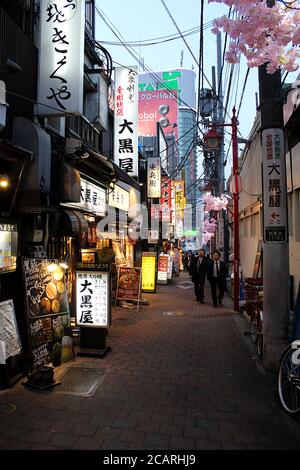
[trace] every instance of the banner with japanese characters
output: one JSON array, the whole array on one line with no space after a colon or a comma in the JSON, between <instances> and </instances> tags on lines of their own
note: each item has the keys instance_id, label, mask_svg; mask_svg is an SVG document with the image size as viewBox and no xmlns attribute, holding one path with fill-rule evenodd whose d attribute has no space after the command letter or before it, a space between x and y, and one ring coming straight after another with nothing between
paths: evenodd
<instances>
[{"instance_id":1,"label":"banner with japanese characters","mask_svg":"<svg viewBox=\"0 0 300 470\"><path fill-rule=\"evenodd\" d=\"M158 267L157 280L158 284L167 284L168 275L169 261L169 255L165 254L161 254L158 258Z\"/></svg>"},{"instance_id":2,"label":"banner with japanese characters","mask_svg":"<svg viewBox=\"0 0 300 470\"><path fill-rule=\"evenodd\" d=\"M82 114L83 104L83 78L85 19L85 0L41 0L39 12L40 24L39 59L38 80L38 92L37 103L34 114L63 116L69 114Z\"/></svg>"},{"instance_id":3,"label":"banner with japanese characters","mask_svg":"<svg viewBox=\"0 0 300 470\"><path fill-rule=\"evenodd\" d=\"M162 180L161 189L161 214L162 221L169 222L171 222L172 199L172 184L171 186L172 181L168 178L163 176Z\"/></svg>"},{"instance_id":4,"label":"banner with japanese characters","mask_svg":"<svg viewBox=\"0 0 300 470\"><path fill-rule=\"evenodd\" d=\"M137 130L138 110L138 69L136 65L132 67L115 67L115 88L114 111L114 161L124 171L131 176L138 176L138 134Z\"/></svg>"},{"instance_id":5,"label":"banner with japanese characters","mask_svg":"<svg viewBox=\"0 0 300 470\"><path fill-rule=\"evenodd\" d=\"M152 157L147 159L147 197L150 198L160 198L161 196L161 162L160 158L154 157Z\"/></svg>"},{"instance_id":6,"label":"banner with japanese characters","mask_svg":"<svg viewBox=\"0 0 300 470\"><path fill-rule=\"evenodd\" d=\"M263 197L264 219L264 243L286 243L288 235L287 224L287 206L285 186L286 171L285 166L284 137L283 129L266 129L262 133L262 152L263 174Z\"/></svg>"},{"instance_id":7,"label":"banner with japanese characters","mask_svg":"<svg viewBox=\"0 0 300 470\"><path fill-rule=\"evenodd\" d=\"M110 289L110 272L88 271L76 271L76 313L77 325L87 327L106 327L110 325L111 320Z\"/></svg>"},{"instance_id":8,"label":"banner with japanese characters","mask_svg":"<svg viewBox=\"0 0 300 470\"><path fill-rule=\"evenodd\" d=\"M68 207L81 209L86 210L93 213L97 215L105 216L107 210L106 197L106 190L88 181L83 178L80 179L81 189L81 193L80 202L76 203L64 203L64 206Z\"/></svg>"}]
</instances>

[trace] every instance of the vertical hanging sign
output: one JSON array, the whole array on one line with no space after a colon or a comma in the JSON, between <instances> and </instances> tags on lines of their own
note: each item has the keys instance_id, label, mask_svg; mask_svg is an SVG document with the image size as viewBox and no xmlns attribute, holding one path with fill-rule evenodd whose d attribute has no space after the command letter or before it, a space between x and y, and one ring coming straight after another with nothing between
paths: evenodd
<instances>
[{"instance_id":1,"label":"vertical hanging sign","mask_svg":"<svg viewBox=\"0 0 300 470\"><path fill-rule=\"evenodd\" d=\"M63 116L67 114L81 114L83 102L83 76L84 54L85 8L85 0L40 0L40 31L39 54L38 85L38 95L35 113L39 115L52 115Z\"/></svg>"},{"instance_id":2,"label":"vertical hanging sign","mask_svg":"<svg viewBox=\"0 0 300 470\"><path fill-rule=\"evenodd\" d=\"M286 194L284 190L286 174L285 168L284 135L282 129L267 129L262 132L262 149L263 171L263 185L264 229L264 243L287 243L287 207Z\"/></svg>"},{"instance_id":3,"label":"vertical hanging sign","mask_svg":"<svg viewBox=\"0 0 300 470\"><path fill-rule=\"evenodd\" d=\"M169 222L169 224L171 220L172 198L172 191L171 180L166 177L162 177L161 193L162 191L161 198L161 205L162 221Z\"/></svg>"},{"instance_id":4,"label":"vertical hanging sign","mask_svg":"<svg viewBox=\"0 0 300 470\"><path fill-rule=\"evenodd\" d=\"M150 198L160 198L161 196L161 163L160 158L155 158L157 157L151 158L153 157L147 159L147 197Z\"/></svg>"},{"instance_id":5,"label":"vertical hanging sign","mask_svg":"<svg viewBox=\"0 0 300 470\"><path fill-rule=\"evenodd\" d=\"M131 176L138 176L138 137L137 128L138 106L138 101L137 66L128 68L122 67L116 67L115 72L115 89L114 112L114 161L124 171Z\"/></svg>"}]
</instances>

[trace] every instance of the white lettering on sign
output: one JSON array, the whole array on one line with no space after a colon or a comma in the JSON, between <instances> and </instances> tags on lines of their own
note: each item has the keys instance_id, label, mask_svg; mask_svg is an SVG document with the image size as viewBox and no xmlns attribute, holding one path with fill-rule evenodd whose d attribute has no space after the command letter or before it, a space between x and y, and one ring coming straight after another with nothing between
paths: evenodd
<instances>
[{"instance_id":1,"label":"white lettering on sign","mask_svg":"<svg viewBox=\"0 0 300 470\"><path fill-rule=\"evenodd\" d=\"M286 176L285 165L284 140L283 129L267 129L262 132L262 152L263 174L263 197L264 219L264 239L265 243L287 243L287 221L286 198L286 187L285 180Z\"/></svg>"},{"instance_id":2,"label":"white lettering on sign","mask_svg":"<svg viewBox=\"0 0 300 470\"><path fill-rule=\"evenodd\" d=\"M39 49L38 92L36 114L49 115L81 114L83 99L83 81L84 45L85 11L85 2L81 0L40 0L40 27L41 31Z\"/></svg>"}]
</instances>

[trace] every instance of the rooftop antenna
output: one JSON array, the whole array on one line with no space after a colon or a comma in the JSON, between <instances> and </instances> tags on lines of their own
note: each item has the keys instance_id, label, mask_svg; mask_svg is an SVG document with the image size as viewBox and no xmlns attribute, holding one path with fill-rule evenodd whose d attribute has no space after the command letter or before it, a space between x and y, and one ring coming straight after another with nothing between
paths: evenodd
<instances>
[{"instance_id":1,"label":"rooftop antenna","mask_svg":"<svg viewBox=\"0 0 300 470\"><path fill-rule=\"evenodd\" d=\"M181 50L181 59L180 66L182 69L183 65L183 60L184 54L184 50Z\"/></svg>"}]
</instances>

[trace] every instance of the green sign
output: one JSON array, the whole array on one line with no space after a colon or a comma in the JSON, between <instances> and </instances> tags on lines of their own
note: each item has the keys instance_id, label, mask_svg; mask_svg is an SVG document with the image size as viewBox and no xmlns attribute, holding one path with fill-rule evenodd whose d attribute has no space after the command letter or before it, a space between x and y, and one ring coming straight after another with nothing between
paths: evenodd
<instances>
[{"instance_id":1,"label":"green sign","mask_svg":"<svg viewBox=\"0 0 300 470\"><path fill-rule=\"evenodd\" d=\"M198 233L197 230L185 230L183 233L184 236L189 237L196 237Z\"/></svg>"}]
</instances>

